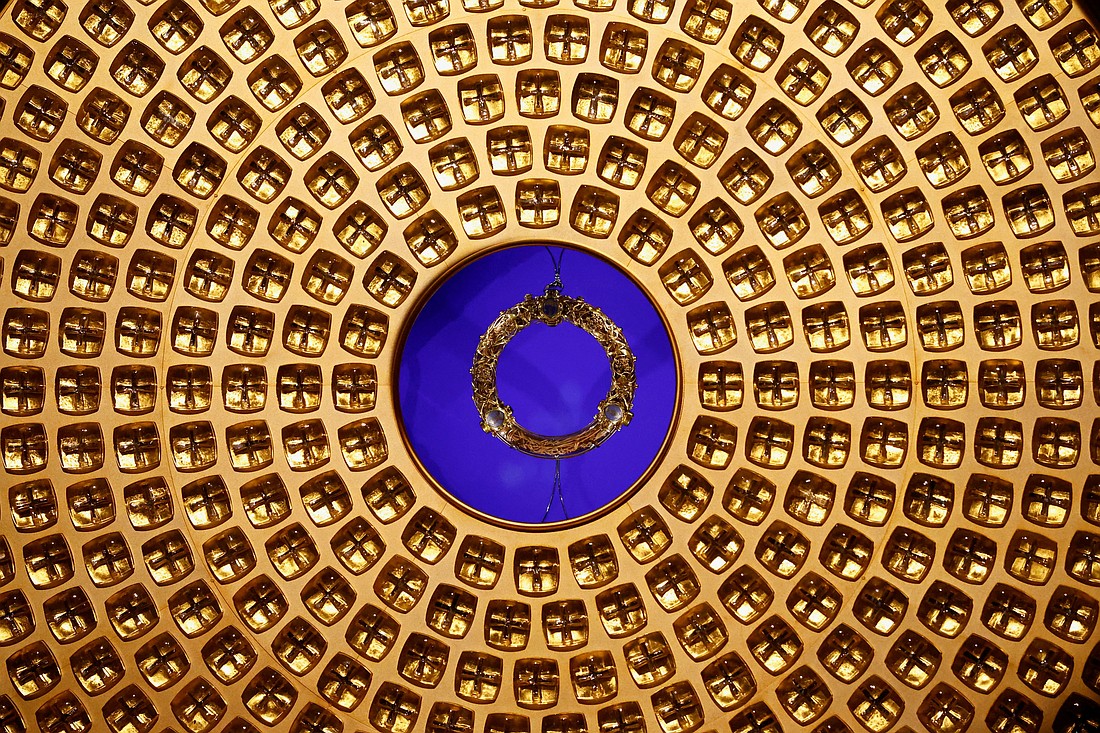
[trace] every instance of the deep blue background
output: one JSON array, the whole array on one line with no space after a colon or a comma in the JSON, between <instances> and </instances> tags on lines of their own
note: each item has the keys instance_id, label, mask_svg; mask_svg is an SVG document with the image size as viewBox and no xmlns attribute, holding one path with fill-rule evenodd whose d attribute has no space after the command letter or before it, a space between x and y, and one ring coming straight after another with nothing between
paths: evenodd
<instances>
[{"instance_id":1,"label":"deep blue background","mask_svg":"<svg viewBox=\"0 0 1100 733\"><path fill-rule=\"evenodd\" d=\"M552 491L555 461L521 454L482 430L472 396L470 369L479 337L499 314L522 300L527 293L541 294L553 277L553 260L545 247L532 245L501 250L469 263L451 277L427 300L409 331L400 356L398 398L406 433L419 460L437 481L457 499L485 513L507 521L540 523ZM563 292L599 307L620 326L636 357L637 385L632 422L594 451L561 461L563 493L569 519L581 516L604 506L628 489L646 470L661 448L675 410L677 372L673 351L661 318L645 295L624 273L600 258L567 248L562 257ZM501 355L498 367L498 391L523 427L552 436L572 432L590 423L610 384L610 368L604 350L590 335L568 323L553 328L537 323L515 336ZM556 499L547 521L566 519Z\"/></svg>"}]
</instances>

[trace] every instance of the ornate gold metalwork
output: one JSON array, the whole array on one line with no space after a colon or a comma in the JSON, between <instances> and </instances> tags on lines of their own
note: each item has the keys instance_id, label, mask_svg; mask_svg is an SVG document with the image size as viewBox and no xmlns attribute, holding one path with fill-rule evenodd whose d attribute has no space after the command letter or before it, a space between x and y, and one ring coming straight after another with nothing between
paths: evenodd
<instances>
[{"instance_id":1,"label":"ornate gold metalwork","mask_svg":"<svg viewBox=\"0 0 1100 733\"><path fill-rule=\"evenodd\" d=\"M620 328L598 308L578 298L563 295L557 284L548 286L543 296L528 295L518 304L502 312L480 337L471 370L474 402L481 417L483 430L495 436L511 447L532 456L551 458L565 458L582 454L599 446L631 420L634 394L637 386L634 373L635 358ZM496 386L497 365L500 355L514 336L536 322L552 327L567 323L577 326L593 337L605 349L611 369L611 382L607 394L599 404L594 419L582 429L564 436L545 436L531 432L517 423L510 406L501 401Z\"/></svg>"},{"instance_id":2,"label":"ornate gold metalwork","mask_svg":"<svg viewBox=\"0 0 1100 733\"><path fill-rule=\"evenodd\" d=\"M1086 0L271 0L10 0L0 20L0 619L0 731L385 733L682 733L1055 731L1093 730L1100 719L1096 588L1100 580L1100 433L1096 425L1100 331L1100 36ZM566 523L538 535L448 507L405 443L392 392L399 346L418 302L461 263L503 246L549 240L602 255L627 272L662 313L679 359L681 394L665 450L629 497L594 522Z\"/></svg>"}]
</instances>

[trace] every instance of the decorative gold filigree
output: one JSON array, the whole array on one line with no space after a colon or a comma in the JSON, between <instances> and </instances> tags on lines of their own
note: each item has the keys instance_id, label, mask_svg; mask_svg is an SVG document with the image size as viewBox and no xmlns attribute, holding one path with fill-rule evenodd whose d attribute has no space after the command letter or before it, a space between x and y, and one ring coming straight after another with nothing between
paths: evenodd
<instances>
[{"instance_id":1,"label":"decorative gold filigree","mask_svg":"<svg viewBox=\"0 0 1100 733\"><path fill-rule=\"evenodd\" d=\"M599 446L633 419L631 410L636 387L635 358L620 328L598 308L587 303L583 299L563 295L558 287L550 285L542 296L527 295L522 302L502 312L481 337L471 369L474 401L481 416L483 429L517 450L532 456L558 459L579 455ZM604 348L611 366L611 385L605 398L600 402L593 420L581 430L561 436L546 436L535 433L517 424L511 407L500 399L496 383L498 360L505 347L518 333L538 321L552 327L568 322L586 331Z\"/></svg>"}]
</instances>

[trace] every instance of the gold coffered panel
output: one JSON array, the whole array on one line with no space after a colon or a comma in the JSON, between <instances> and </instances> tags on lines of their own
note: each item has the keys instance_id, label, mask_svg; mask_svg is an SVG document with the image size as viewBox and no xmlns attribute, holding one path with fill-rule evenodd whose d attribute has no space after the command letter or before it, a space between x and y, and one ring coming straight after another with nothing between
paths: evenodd
<instances>
[{"instance_id":1,"label":"gold coffered panel","mask_svg":"<svg viewBox=\"0 0 1100 733\"><path fill-rule=\"evenodd\" d=\"M5 509L0 518L0 731L201 731L578 733L840 731L1095 731L1100 720L1100 651L1096 639L1100 577L1100 176L1100 36L1078 0L391 0L12 1L0 21L0 304L0 453ZM612 259L649 293L669 325L679 358L681 400L664 455L631 497L597 521L545 531L492 525L439 494L404 441L393 389L402 336L420 300L463 261L499 247L527 242L561 243Z\"/></svg>"}]
</instances>

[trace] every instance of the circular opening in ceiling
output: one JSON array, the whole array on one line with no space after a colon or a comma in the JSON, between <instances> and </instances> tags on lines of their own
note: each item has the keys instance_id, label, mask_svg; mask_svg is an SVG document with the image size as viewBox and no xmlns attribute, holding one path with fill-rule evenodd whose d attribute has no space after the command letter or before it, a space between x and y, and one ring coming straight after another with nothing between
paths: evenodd
<instances>
[{"instance_id":1,"label":"circular opening in ceiling","mask_svg":"<svg viewBox=\"0 0 1100 733\"><path fill-rule=\"evenodd\" d=\"M627 274L598 256L556 245L528 245L499 250L461 266L423 300L403 340L397 371L397 407L405 438L420 465L450 499L481 517L509 524L552 526L592 519L625 499L649 473L663 452L675 418L679 384L676 357L666 324L645 293ZM617 403L607 404L612 379L622 377L623 364L613 370L606 345L586 328L564 319L554 326L535 319L512 332L495 361L495 390L511 421L538 437L574 436L600 420L623 424L592 448L557 461L552 455L531 455L515 448L495 433L503 417L495 408L481 414L475 400L471 371L481 339L491 325L529 296L544 297L555 276L555 260L561 261L562 301L577 299L597 309L619 328L633 358L634 393L627 415Z\"/></svg>"}]
</instances>

